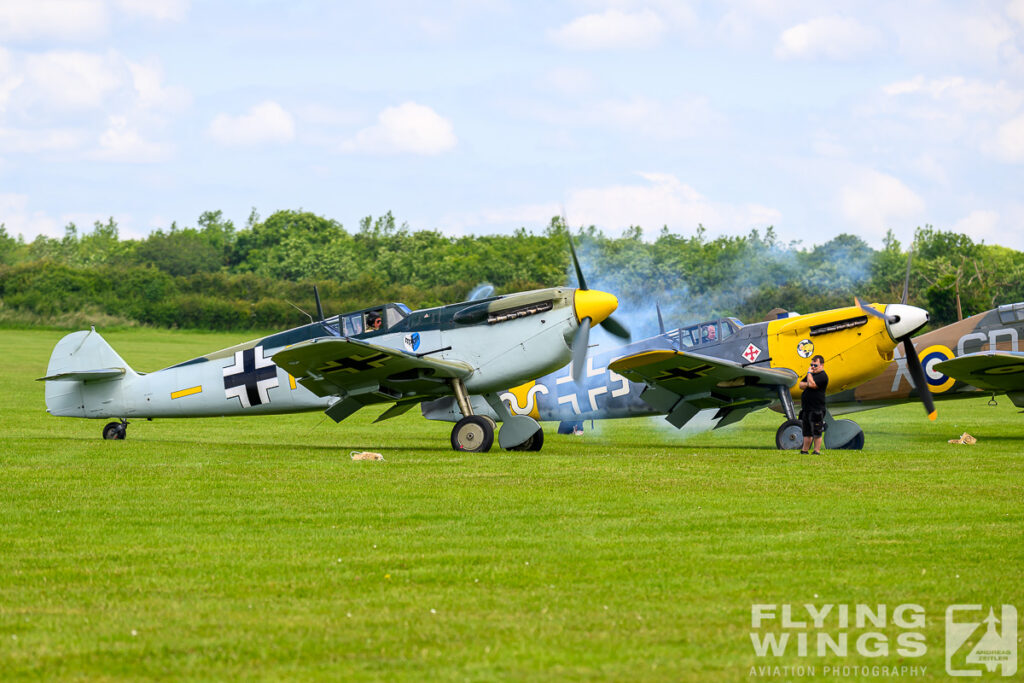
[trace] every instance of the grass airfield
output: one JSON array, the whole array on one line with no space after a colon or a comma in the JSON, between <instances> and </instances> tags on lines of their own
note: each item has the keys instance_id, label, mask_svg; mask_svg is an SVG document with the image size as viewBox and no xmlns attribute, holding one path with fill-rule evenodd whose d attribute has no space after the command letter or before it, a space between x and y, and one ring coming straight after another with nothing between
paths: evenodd
<instances>
[{"instance_id":1,"label":"grass airfield","mask_svg":"<svg viewBox=\"0 0 1024 683\"><path fill-rule=\"evenodd\" d=\"M780 416L765 410L723 431L684 438L657 419L607 422L582 437L558 436L549 423L543 452L455 453L448 443L450 425L425 421L414 412L374 426L377 410L365 410L339 425L317 413L289 416L134 422L122 443L101 440L103 422L47 416L40 382L52 347L64 332L0 330L2 358L0 487L0 680L228 680L724 680L794 677L750 674L753 666L815 666L814 680L875 680L879 674L826 675L823 666L918 666L925 672L913 680L945 679L943 612L952 603L1012 604L1024 612L1024 419L1004 396L994 408L984 398L938 404L939 420L930 424L917 404L852 415L866 431L866 449L813 457L773 449ZM850 655L757 657L750 639L753 603L812 604L922 605L926 612L924 657L868 657L853 651L853 639L868 629L880 631L895 643L899 628L851 629ZM242 340L248 335L130 330L103 334L135 370L151 371ZM386 462L352 462L350 450L382 451ZM980 440L973 447L946 444L966 430Z\"/></svg>"}]
</instances>

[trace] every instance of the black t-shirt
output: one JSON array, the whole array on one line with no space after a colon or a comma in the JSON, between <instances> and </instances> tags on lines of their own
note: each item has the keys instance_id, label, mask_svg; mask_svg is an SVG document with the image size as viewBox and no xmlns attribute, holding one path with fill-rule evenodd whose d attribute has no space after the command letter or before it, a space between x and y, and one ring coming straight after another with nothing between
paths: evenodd
<instances>
[{"instance_id":1,"label":"black t-shirt","mask_svg":"<svg viewBox=\"0 0 1024 683\"><path fill-rule=\"evenodd\" d=\"M811 374L818 388L807 387L803 392L801 398L801 406L805 411L824 412L826 409L826 403L825 399L828 382L828 377L825 371L823 370Z\"/></svg>"}]
</instances>

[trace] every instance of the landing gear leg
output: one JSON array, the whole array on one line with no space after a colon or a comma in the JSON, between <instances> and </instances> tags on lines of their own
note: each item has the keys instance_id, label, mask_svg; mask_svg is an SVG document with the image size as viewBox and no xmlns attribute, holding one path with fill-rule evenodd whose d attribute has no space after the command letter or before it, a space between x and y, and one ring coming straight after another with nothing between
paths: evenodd
<instances>
[{"instance_id":1,"label":"landing gear leg","mask_svg":"<svg viewBox=\"0 0 1024 683\"><path fill-rule=\"evenodd\" d=\"M803 443L802 425L796 413L789 387L778 385L779 398L787 419L778 429L776 435L776 447L781 450L794 450L800 448Z\"/></svg>"},{"instance_id":2,"label":"landing gear leg","mask_svg":"<svg viewBox=\"0 0 1024 683\"><path fill-rule=\"evenodd\" d=\"M127 420L123 419L119 422L110 422L103 428L102 435L105 440L124 440L126 437L126 429L128 424Z\"/></svg>"},{"instance_id":3,"label":"landing gear leg","mask_svg":"<svg viewBox=\"0 0 1024 683\"><path fill-rule=\"evenodd\" d=\"M495 421L486 416L478 416L473 413L470 397L461 379L453 377L452 382L453 391L460 410L464 417L457 422L452 431L450 440L454 451L486 452L493 446Z\"/></svg>"}]
</instances>

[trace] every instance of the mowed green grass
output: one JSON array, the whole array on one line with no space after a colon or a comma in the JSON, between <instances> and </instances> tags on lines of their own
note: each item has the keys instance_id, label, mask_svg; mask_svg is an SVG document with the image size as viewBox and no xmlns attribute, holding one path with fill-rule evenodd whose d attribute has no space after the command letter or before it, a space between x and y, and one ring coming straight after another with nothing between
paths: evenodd
<instances>
[{"instance_id":1,"label":"mowed green grass","mask_svg":"<svg viewBox=\"0 0 1024 683\"><path fill-rule=\"evenodd\" d=\"M1014 604L1023 611L1024 524L1024 419L1004 396L995 408L982 399L939 404L940 420L930 424L919 405L856 414L867 435L866 449L805 456L772 448L780 416L765 410L726 430L684 438L657 419L608 422L582 437L559 436L549 424L543 452L455 453L448 444L450 425L425 421L416 412L376 425L369 409L338 425L318 413L288 416L135 422L122 443L100 439L101 422L47 416L40 377L60 331L0 331L2 448L0 453L0 679L632 680L739 680L758 664L812 665L835 664L909 664L927 667L924 679L943 678L943 612L950 603ZM752 603L923 605L928 653L919 658L849 656L756 658L750 636ZM147 372L240 341L246 336L133 330L104 334L134 368ZM386 462L353 462L348 454L355 449L381 451ZM965 430L979 438L976 446L948 445Z\"/></svg>"}]
</instances>

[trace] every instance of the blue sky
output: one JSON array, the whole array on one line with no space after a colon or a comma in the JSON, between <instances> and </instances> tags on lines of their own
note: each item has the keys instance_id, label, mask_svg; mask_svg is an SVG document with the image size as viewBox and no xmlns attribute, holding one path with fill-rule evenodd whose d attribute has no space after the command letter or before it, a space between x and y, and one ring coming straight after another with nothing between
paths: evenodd
<instances>
[{"instance_id":1,"label":"blue sky","mask_svg":"<svg viewBox=\"0 0 1024 683\"><path fill-rule=\"evenodd\" d=\"M305 209L340 221L352 231L361 217L391 211L414 229L437 229L447 234L507 233L521 226L537 232L563 209L571 225L595 224L611 235L639 224L652 239L663 227L687 235L702 223L712 237L774 226L779 238L809 246L850 231L879 247L888 228L906 245L919 224L966 233L976 240L1024 250L1024 0L963 2L915 0L900 3L763 0L532 3L495 1L383 2L123 0L0 0L0 220L11 234L60 236L69 220L83 229L112 215L129 238L177 224L194 226L201 211L220 209L241 227L253 208L263 217L279 209Z\"/></svg>"}]
</instances>

